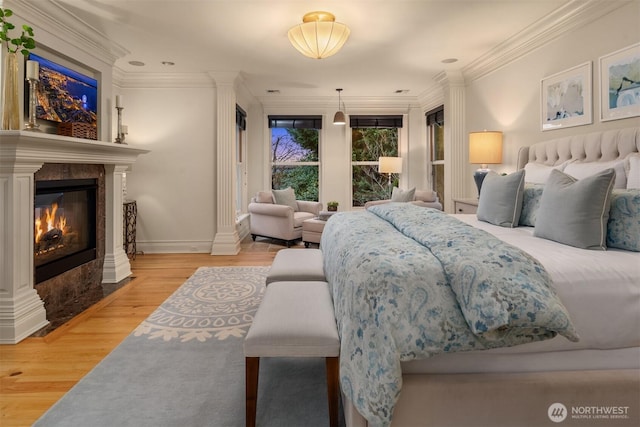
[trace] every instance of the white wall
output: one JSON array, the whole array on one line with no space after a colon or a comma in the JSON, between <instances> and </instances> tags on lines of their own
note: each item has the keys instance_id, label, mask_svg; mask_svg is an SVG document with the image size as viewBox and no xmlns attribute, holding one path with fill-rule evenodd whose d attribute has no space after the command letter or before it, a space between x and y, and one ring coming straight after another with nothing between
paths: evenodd
<instances>
[{"instance_id":1,"label":"white wall","mask_svg":"<svg viewBox=\"0 0 640 427\"><path fill-rule=\"evenodd\" d=\"M127 199L136 200L138 209L137 226L137 249L146 252L209 252L215 231L215 180L215 143L214 139L215 101L215 89L211 87L179 88L154 88L118 89L124 100L123 123L128 125L127 143L151 150L148 154L139 157L131 172L127 173Z\"/></svg>"},{"instance_id":2,"label":"white wall","mask_svg":"<svg viewBox=\"0 0 640 427\"><path fill-rule=\"evenodd\" d=\"M632 2L592 23L573 31L508 65L468 84L466 88L466 105L467 131L490 130L502 130L504 134L503 164L491 167L498 172L513 172L516 168L518 148L537 142L567 136L623 127L640 125L640 118L635 118L604 122L600 122L599 57L640 41L640 27L637 20L640 15L640 2ZM540 121L540 97L541 79L584 63L592 61L593 124L542 132ZM476 196L472 175L478 165L469 165L467 172L469 197Z\"/></svg>"}]
</instances>

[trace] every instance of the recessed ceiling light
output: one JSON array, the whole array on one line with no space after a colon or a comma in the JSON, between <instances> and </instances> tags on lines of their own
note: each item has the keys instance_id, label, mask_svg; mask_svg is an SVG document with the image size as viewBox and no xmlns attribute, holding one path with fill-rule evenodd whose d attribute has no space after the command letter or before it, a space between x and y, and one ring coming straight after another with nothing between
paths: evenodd
<instances>
[{"instance_id":1,"label":"recessed ceiling light","mask_svg":"<svg viewBox=\"0 0 640 427\"><path fill-rule=\"evenodd\" d=\"M167 66L171 66L175 65L175 63L170 61L162 61L161 64Z\"/></svg>"},{"instance_id":2,"label":"recessed ceiling light","mask_svg":"<svg viewBox=\"0 0 640 427\"><path fill-rule=\"evenodd\" d=\"M133 66L145 66L145 63L140 61L129 61L129 64Z\"/></svg>"},{"instance_id":3,"label":"recessed ceiling light","mask_svg":"<svg viewBox=\"0 0 640 427\"><path fill-rule=\"evenodd\" d=\"M448 58L443 60L440 62L447 64L454 63L458 61L458 59L456 58Z\"/></svg>"},{"instance_id":4,"label":"recessed ceiling light","mask_svg":"<svg viewBox=\"0 0 640 427\"><path fill-rule=\"evenodd\" d=\"M280 92L280 90L274 89L267 89L266 92L268 93L279 94Z\"/></svg>"}]
</instances>

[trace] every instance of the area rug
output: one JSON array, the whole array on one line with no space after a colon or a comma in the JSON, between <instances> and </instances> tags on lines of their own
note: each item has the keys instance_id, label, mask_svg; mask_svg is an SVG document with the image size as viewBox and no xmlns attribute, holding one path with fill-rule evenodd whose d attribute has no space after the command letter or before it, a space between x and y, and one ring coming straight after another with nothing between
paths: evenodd
<instances>
[{"instance_id":1,"label":"area rug","mask_svg":"<svg viewBox=\"0 0 640 427\"><path fill-rule=\"evenodd\" d=\"M145 426L190 427L194 426L241 427L245 425L243 340L263 295L267 267L201 267L100 363L34 424L38 426ZM257 426L287 427L328 426L328 415L324 360L313 358L267 358L261 360Z\"/></svg>"}]
</instances>

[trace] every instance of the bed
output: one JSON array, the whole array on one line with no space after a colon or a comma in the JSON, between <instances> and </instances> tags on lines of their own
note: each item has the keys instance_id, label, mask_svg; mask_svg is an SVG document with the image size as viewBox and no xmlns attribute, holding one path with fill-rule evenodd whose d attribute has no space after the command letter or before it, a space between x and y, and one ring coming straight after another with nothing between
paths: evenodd
<instances>
[{"instance_id":1,"label":"bed","mask_svg":"<svg viewBox=\"0 0 640 427\"><path fill-rule=\"evenodd\" d=\"M640 235L640 192L637 188L640 128L627 128L548 141L519 150L519 173L505 178L492 177L487 188L501 188L505 180L524 180L524 195L513 227L496 225L489 204L491 189L482 195L478 215L448 215L439 211L396 204L334 215L326 225L321 241L327 278L331 286L341 340L341 381L347 427L492 426L575 425L633 425L640 419ZM565 232L572 224L557 230L555 221L572 202L573 191L589 194L576 200L597 200L601 193L607 210L602 229L594 244L582 229Z\"/></svg>"}]
</instances>

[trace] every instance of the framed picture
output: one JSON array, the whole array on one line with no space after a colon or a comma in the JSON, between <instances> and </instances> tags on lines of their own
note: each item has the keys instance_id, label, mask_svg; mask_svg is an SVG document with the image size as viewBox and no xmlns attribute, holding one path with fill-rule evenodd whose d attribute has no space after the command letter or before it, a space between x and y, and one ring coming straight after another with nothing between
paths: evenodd
<instances>
[{"instance_id":1,"label":"framed picture","mask_svg":"<svg viewBox=\"0 0 640 427\"><path fill-rule=\"evenodd\" d=\"M601 121L616 120L631 117L640 116L640 43L622 49L600 58L600 62Z\"/></svg>"},{"instance_id":2,"label":"framed picture","mask_svg":"<svg viewBox=\"0 0 640 427\"><path fill-rule=\"evenodd\" d=\"M590 61L567 70L542 79L541 86L541 126L543 131L589 124L592 123L592 63Z\"/></svg>"}]
</instances>

